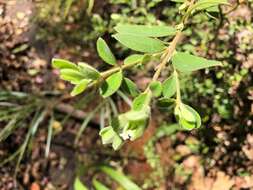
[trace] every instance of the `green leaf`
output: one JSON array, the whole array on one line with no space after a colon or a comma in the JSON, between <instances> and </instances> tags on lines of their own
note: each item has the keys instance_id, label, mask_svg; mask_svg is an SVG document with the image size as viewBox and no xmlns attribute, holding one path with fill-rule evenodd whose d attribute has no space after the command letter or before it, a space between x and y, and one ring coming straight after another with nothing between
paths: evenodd
<instances>
[{"instance_id":1,"label":"green leaf","mask_svg":"<svg viewBox=\"0 0 253 190\"><path fill-rule=\"evenodd\" d=\"M61 69L69 69L78 70L78 69L77 65L69 61L62 59L53 58L52 61L52 65L54 68Z\"/></svg>"},{"instance_id":2,"label":"green leaf","mask_svg":"<svg viewBox=\"0 0 253 190\"><path fill-rule=\"evenodd\" d=\"M155 97L159 97L161 95L162 91L162 86L161 82L157 81L152 81L154 82L151 82L149 87L152 92L152 93Z\"/></svg>"},{"instance_id":3,"label":"green leaf","mask_svg":"<svg viewBox=\"0 0 253 190\"><path fill-rule=\"evenodd\" d=\"M192 122L190 122L186 120L183 118L182 117L179 121L179 124L183 129L188 130L192 130L196 128L196 124Z\"/></svg>"},{"instance_id":4,"label":"green leaf","mask_svg":"<svg viewBox=\"0 0 253 190\"><path fill-rule=\"evenodd\" d=\"M111 126L107 127L106 127L102 129L101 128L99 135L100 135L102 139L102 143L105 144L112 144L113 149L116 150L117 150L123 145L123 141L115 131L113 127Z\"/></svg>"},{"instance_id":5,"label":"green leaf","mask_svg":"<svg viewBox=\"0 0 253 190\"><path fill-rule=\"evenodd\" d=\"M190 107L184 104L182 104L181 107L180 106L182 116L186 121L195 123L196 121L195 114Z\"/></svg>"},{"instance_id":6,"label":"green leaf","mask_svg":"<svg viewBox=\"0 0 253 190\"><path fill-rule=\"evenodd\" d=\"M80 82L81 80L85 78L79 71L71 69L61 69L60 72L60 78L62 78L64 80L69 81L74 84L76 84Z\"/></svg>"},{"instance_id":7,"label":"green leaf","mask_svg":"<svg viewBox=\"0 0 253 190\"><path fill-rule=\"evenodd\" d=\"M192 5L192 8L188 10L188 14L189 12L192 13L192 11L196 10L198 11L205 10L211 7L220 5L225 4L223 5L228 5L230 4L226 1L228 0L200 0L202 1L198 1L193 7Z\"/></svg>"},{"instance_id":8,"label":"green leaf","mask_svg":"<svg viewBox=\"0 0 253 190\"><path fill-rule=\"evenodd\" d=\"M112 36L122 44L127 47L136 51L150 53L154 53L163 51L165 49L165 45L159 40L143 36L132 35L126 34L116 34Z\"/></svg>"},{"instance_id":9,"label":"green leaf","mask_svg":"<svg viewBox=\"0 0 253 190\"><path fill-rule=\"evenodd\" d=\"M105 98L110 96L116 92L120 87L122 82L123 76L123 75L121 70L115 73L110 76L105 80L100 88L100 94Z\"/></svg>"},{"instance_id":10,"label":"green leaf","mask_svg":"<svg viewBox=\"0 0 253 190\"><path fill-rule=\"evenodd\" d=\"M164 97L169 98L173 96L176 92L176 78L174 74L172 75L167 79L163 82L162 87L162 92Z\"/></svg>"},{"instance_id":11,"label":"green leaf","mask_svg":"<svg viewBox=\"0 0 253 190\"><path fill-rule=\"evenodd\" d=\"M78 68L80 72L86 79L89 79L96 80L100 78L100 74L99 71L98 71L94 68L87 64L88 63L79 62L78 64Z\"/></svg>"},{"instance_id":12,"label":"green leaf","mask_svg":"<svg viewBox=\"0 0 253 190\"><path fill-rule=\"evenodd\" d=\"M150 107L148 106L147 105L146 109L140 110L141 111L136 111L132 110L125 113L124 116L125 116L127 120L132 121L136 121L148 119L150 115Z\"/></svg>"},{"instance_id":13,"label":"green leaf","mask_svg":"<svg viewBox=\"0 0 253 190\"><path fill-rule=\"evenodd\" d=\"M115 65L117 62L115 57L108 46L106 42L101 38L100 37L97 41L97 51L100 57L107 63L111 65Z\"/></svg>"},{"instance_id":14,"label":"green leaf","mask_svg":"<svg viewBox=\"0 0 253 190\"><path fill-rule=\"evenodd\" d=\"M181 104L181 105L175 107L174 113L179 122L179 125L183 128L187 130L191 130L195 128L199 128L201 125L201 119L199 115L194 109L189 106L185 104Z\"/></svg>"},{"instance_id":15,"label":"green leaf","mask_svg":"<svg viewBox=\"0 0 253 190\"><path fill-rule=\"evenodd\" d=\"M134 54L129 56L124 60L124 64L127 65L128 65L131 64L129 65L134 64L139 62L143 62L142 61L144 57L144 55L140 54Z\"/></svg>"},{"instance_id":16,"label":"green leaf","mask_svg":"<svg viewBox=\"0 0 253 190\"><path fill-rule=\"evenodd\" d=\"M161 97L163 98L158 99L157 105L159 109L165 110L169 110L173 108L174 108L175 100L171 98Z\"/></svg>"},{"instance_id":17,"label":"green leaf","mask_svg":"<svg viewBox=\"0 0 253 190\"><path fill-rule=\"evenodd\" d=\"M122 173L113 169L113 168L106 166L100 166L100 170L106 174L121 185L125 190L140 190L142 189L135 184L135 183L130 180Z\"/></svg>"},{"instance_id":18,"label":"green leaf","mask_svg":"<svg viewBox=\"0 0 253 190\"><path fill-rule=\"evenodd\" d=\"M89 83L89 80L85 79L82 80L77 84L76 85L72 91L71 94L71 96L75 96L83 92L87 87Z\"/></svg>"},{"instance_id":19,"label":"green leaf","mask_svg":"<svg viewBox=\"0 0 253 190\"><path fill-rule=\"evenodd\" d=\"M142 136L147 126L148 122L148 120L146 119L142 120L134 121L129 122L129 125L123 129L123 130L120 134L120 135L124 140L128 140L133 141Z\"/></svg>"},{"instance_id":20,"label":"green leaf","mask_svg":"<svg viewBox=\"0 0 253 190\"><path fill-rule=\"evenodd\" d=\"M193 109L193 108L188 105L186 105L184 104L187 109L195 115L195 119L196 123L195 121L196 125L196 128L199 128L201 125L201 118L197 111Z\"/></svg>"},{"instance_id":21,"label":"green leaf","mask_svg":"<svg viewBox=\"0 0 253 190\"><path fill-rule=\"evenodd\" d=\"M119 149L123 144L123 140L119 137L121 136L115 135L114 140L113 138L112 146L114 150L119 150Z\"/></svg>"},{"instance_id":22,"label":"green leaf","mask_svg":"<svg viewBox=\"0 0 253 190\"><path fill-rule=\"evenodd\" d=\"M83 185L79 178L76 178L74 184L74 190L88 190L88 188Z\"/></svg>"},{"instance_id":23,"label":"green leaf","mask_svg":"<svg viewBox=\"0 0 253 190\"><path fill-rule=\"evenodd\" d=\"M139 91L136 84L134 82L127 78L124 78L123 82L122 83L121 87L125 93L126 93L134 97L138 95L139 93Z\"/></svg>"},{"instance_id":24,"label":"green leaf","mask_svg":"<svg viewBox=\"0 0 253 190\"><path fill-rule=\"evenodd\" d=\"M175 68L180 71L183 72L190 72L215 66L219 66L223 65L218 61L208 60L204 58L195 56L187 53L181 52L177 52L172 58L172 62Z\"/></svg>"},{"instance_id":25,"label":"green leaf","mask_svg":"<svg viewBox=\"0 0 253 190\"><path fill-rule=\"evenodd\" d=\"M118 33L130 35L134 35L150 37L162 37L174 35L176 33L176 29L172 28L174 27L164 26L155 26L141 25L119 24L114 28Z\"/></svg>"},{"instance_id":26,"label":"green leaf","mask_svg":"<svg viewBox=\"0 0 253 190\"><path fill-rule=\"evenodd\" d=\"M115 132L111 126L103 128L102 128L99 133L99 135L100 135L102 139L102 143L105 144L109 144L113 142L113 139L116 133Z\"/></svg>"},{"instance_id":27,"label":"green leaf","mask_svg":"<svg viewBox=\"0 0 253 190\"><path fill-rule=\"evenodd\" d=\"M147 92L143 92L145 93L142 93L134 99L132 107L133 110L138 111L142 110L144 107L149 106L149 105L151 98L151 93Z\"/></svg>"},{"instance_id":28,"label":"green leaf","mask_svg":"<svg viewBox=\"0 0 253 190\"><path fill-rule=\"evenodd\" d=\"M96 190L111 190L108 188L104 185L95 179L93 181L93 186L94 186Z\"/></svg>"}]
</instances>

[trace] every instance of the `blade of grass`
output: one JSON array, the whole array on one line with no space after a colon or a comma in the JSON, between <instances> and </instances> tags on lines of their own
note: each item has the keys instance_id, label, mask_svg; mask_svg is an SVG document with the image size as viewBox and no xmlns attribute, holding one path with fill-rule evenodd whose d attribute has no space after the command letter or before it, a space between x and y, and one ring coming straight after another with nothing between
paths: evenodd
<instances>
[{"instance_id":1,"label":"blade of grass","mask_svg":"<svg viewBox=\"0 0 253 190\"><path fill-rule=\"evenodd\" d=\"M117 93L126 103L127 104L130 106L132 106L132 102L122 91L118 90Z\"/></svg>"},{"instance_id":2,"label":"blade of grass","mask_svg":"<svg viewBox=\"0 0 253 190\"><path fill-rule=\"evenodd\" d=\"M29 142L31 137L34 136L40 123L41 123L46 114L46 110L45 109L42 113L40 110L42 109L38 108L38 110L35 115L35 116L32 121L26 136L25 140L21 146L20 149L21 149L19 154L15 170L15 172L14 176L16 176L18 169L24 154Z\"/></svg>"},{"instance_id":3,"label":"blade of grass","mask_svg":"<svg viewBox=\"0 0 253 190\"><path fill-rule=\"evenodd\" d=\"M100 129L104 128L105 126L105 109L103 106L100 110Z\"/></svg>"},{"instance_id":4,"label":"blade of grass","mask_svg":"<svg viewBox=\"0 0 253 190\"><path fill-rule=\"evenodd\" d=\"M113 98L108 98L109 103L115 117L116 116L118 115L118 111L116 106L113 100L111 99Z\"/></svg>"},{"instance_id":5,"label":"blade of grass","mask_svg":"<svg viewBox=\"0 0 253 190\"><path fill-rule=\"evenodd\" d=\"M21 110L16 110L15 114L13 113L6 113L10 115L8 115L4 116L6 117L0 116L0 121L3 121L7 119L11 119L8 123L5 128L1 130L0 135L0 142L4 141L6 139L11 135L14 130L20 126L20 122L21 123L34 111L35 105L31 105L27 106L23 106L19 109Z\"/></svg>"},{"instance_id":6,"label":"blade of grass","mask_svg":"<svg viewBox=\"0 0 253 190\"><path fill-rule=\"evenodd\" d=\"M46 146L45 152L45 156L47 159L49 155L51 142L53 130L54 117L52 114L48 127L48 132Z\"/></svg>"},{"instance_id":7,"label":"blade of grass","mask_svg":"<svg viewBox=\"0 0 253 190\"><path fill-rule=\"evenodd\" d=\"M94 1L96 0L89 0L88 3L87 13L89 16L92 12L93 6L94 8Z\"/></svg>"},{"instance_id":8,"label":"blade of grass","mask_svg":"<svg viewBox=\"0 0 253 190\"><path fill-rule=\"evenodd\" d=\"M78 132L75 139L75 143L76 145L81 135L86 128L90 121L99 110L104 104L104 102L103 102L99 104L93 111L89 113L83 122L79 130L78 131Z\"/></svg>"},{"instance_id":9,"label":"blade of grass","mask_svg":"<svg viewBox=\"0 0 253 190\"><path fill-rule=\"evenodd\" d=\"M105 173L114 180L118 182L124 189L129 190L141 190L141 188L139 187L127 177L122 173L110 167L104 165L99 167L100 170Z\"/></svg>"},{"instance_id":10,"label":"blade of grass","mask_svg":"<svg viewBox=\"0 0 253 190\"><path fill-rule=\"evenodd\" d=\"M105 185L98 181L94 178L92 181L93 185L94 186L96 190L109 190L109 188L105 186Z\"/></svg>"},{"instance_id":11,"label":"blade of grass","mask_svg":"<svg viewBox=\"0 0 253 190\"><path fill-rule=\"evenodd\" d=\"M7 137L8 139L8 137L14 129L15 127L16 121L17 123L17 117L19 116L15 115L8 123L0 132L0 142L4 141Z\"/></svg>"}]
</instances>

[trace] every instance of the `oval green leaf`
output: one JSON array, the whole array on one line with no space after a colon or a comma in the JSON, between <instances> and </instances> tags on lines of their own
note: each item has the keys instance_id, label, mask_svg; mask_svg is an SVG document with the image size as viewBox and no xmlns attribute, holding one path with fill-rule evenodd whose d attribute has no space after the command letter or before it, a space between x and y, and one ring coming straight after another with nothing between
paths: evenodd
<instances>
[{"instance_id":1,"label":"oval green leaf","mask_svg":"<svg viewBox=\"0 0 253 190\"><path fill-rule=\"evenodd\" d=\"M97 41L97 51L99 55L102 59L103 60L107 63L111 65L115 65L117 62L115 56L114 56L106 42L101 38L100 37Z\"/></svg>"},{"instance_id":2,"label":"oval green leaf","mask_svg":"<svg viewBox=\"0 0 253 190\"><path fill-rule=\"evenodd\" d=\"M81 80L85 78L79 71L71 69L61 69L60 72L60 78L62 78L64 80L69 81L74 84L76 84L80 82Z\"/></svg>"},{"instance_id":3,"label":"oval green leaf","mask_svg":"<svg viewBox=\"0 0 253 190\"><path fill-rule=\"evenodd\" d=\"M67 60L54 58L52 60L52 65L54 68L61 69L69 69L78 70L78 69L77 65Z\"/></svg>"},{"instance_id":4,"label":"oval green leaf","mask_svg":"<svg viewBox=\"0 0 253 190\"><path fill-rule=\"evenodd\" d=\"M121 85L123 77L122 71L119 71L115 73L110 76L103 82L101 87L100 88L100 94L105 98L110 96L116 92L118 90Z\"/></svg>"},{"instance_id":5,"label":"oval green leaf","mask_svg":"<svg viewBox=\"0 0 253 190\"><path fill-rule=\"evenodd\" d=\"M222 65L221 62L212 60L208 60L204 58L192 55L188 53L182 52L177 52L172 58L172 62L173 64L176 69L182 72L190 72L195 71L206 68L216 66L220 66Z\"/></svg>"},{"instance_id":6,"label":"oval green leaf","mask_svg":"<svg viewBox=\"0 0 253 190\"><path fill-rule=\"evenodd\" d=\"M191 107L185 104L181 104L180 106L176 106L174 112L175 115L178 121L180 126L183 128L187 130L191 130L195 128L199 128L201 125L201 119L198 113Z\"/></svg>"},{"instance_id":7,"label":"oval green leaf","mask_svg":"<svg viewBox=\"0 0 253 190\"><path fill-rule=\"evenodd\" d=\"M72 91L71 94L71 96L75 96L83 92L87 87L89 83L89 80L85 79L82 80L77 84L76 85Z\"/></svg>"},{"instance_id":8,"label":"oval green leaf","mask_svg":"<svg viewBox=\"0 0 253 190\"><path fill-rule=\"evenodd\" d=\"M144 55L140 54L134 54L129 56L124 60L124 64L127 65L128 65L131 64L129 65L134 64L139 62L143 62L142 61L144 57Z\"/></svg>"},{"instance_id":9,"label":"oval green leaf","mask_svg":"<svg viewBox=\"0 0 253 190\"><path fill-rule=\"evenodd\" d=\"M228 1L226 0L202 0L198 2L188 10L188 14L189 12L192 13L192 11L196 10L199 11L208 9L208 8L220 5L229 5Z\"/></svg>"},{"instance_id":10,"label":"oval green leaf","mask_svg":"<svg viewBox=\"0 0 253 190\"><path fill-rule=\"evenodd\" d=\"M188 105L184 104L184 105L188 110L189 111L193 114L195 115L195 119L196 127L197 128L201 127L201 118L198 112L194 109Z\"/></svg>"},{"instance_id":11,"label":"oval green leaf","mask_svg":"<svg viewBox=\"0 0 253 190\"><path fill-rule=\"evenodd\" d=\"M136 84L134 82L127 78L124 78L121 86L122 90L126 93L134 97L138 95L139 93L139 91Z\"/></svg>"},{"instance_id":12,"label":"oval green leaf","mask_svg":"<svg viewBox=\"0 0 253 190\"><path fill-rule=\"evenodd\" d=\"M151 82L149 87L152 92L152 93L155 97L159 97L161 95L162 91L162 85L160 81L154 81L152 82Z\"/></svg>"},{"instance_id":13,"label":"oval green leaf","mask_svg":"<svg viewBox=\"0 0 253 190\"><path fill-rule=\"evenodd\" d=\"M119 33L126 34L143 36L150 37L163 37L168 36L175 35L176 31L177 30L172 27L168 26L156 26L140 25L122 24L118 24L114 29Z\"/></svg>"},{"instance_id":14,"label":"oval green leaf","mask_svg":"<svg viewBox=\"0 0 253 190\"><path fill-rule=\"evenodd\" d=\"M173 96L176 92L176 78L174 74L171 76L163 82L162 87L162 92L164 97L169 98Z\"/></svg>"},{"instance_id":15,"label":"oval green leaf","mask_svg":"<svg viewBox=\"0 0 253 190\"><path fill-rule=\"evenodd\" d=\"M97 70L86 63L82 62L79 62L78 64L78 68L79 70L86 79L89 79L96 80L100 78L100 74Z\"/></svg>"},{"instance_id":16,"label":"oval green leaf","mask_svg":"<svg viewBox=\"0 0 253 190\"><path fill-rule=\"evenodd\" d=\"M127 47L133 50L146 53L154 53L159 52L165 49L165 45L159 40L143 36L133 35L125 34L120 34L120 33L113 35L113 37L122 44Z\"/></svg>"},{"instance_id":17,"label":"oval green leaf","mask_svg":"<svg viewBox=\"0 0 253 190\"><path fill-rule=\"evenodd\" d=\"M149 106L149 105L151 98L151 93L149 92L145 92L143 93L142 93L134 99L132 107L133 110L138 111L142 110L145 107Z\"/></svg>"},{"instance_id":18,"label":"oval green leaf","mask_svg":"<svg viewBox=\"0 0 253 190\"><path fill-rule=\"evenodd\" d=\"M191 107L184 104L181 104L180 108L181 112L181 117L185 119L186 121L195 123L196 122L195 111L194 111L191 109L189 108Z\"/></svg>"}]
</instances>

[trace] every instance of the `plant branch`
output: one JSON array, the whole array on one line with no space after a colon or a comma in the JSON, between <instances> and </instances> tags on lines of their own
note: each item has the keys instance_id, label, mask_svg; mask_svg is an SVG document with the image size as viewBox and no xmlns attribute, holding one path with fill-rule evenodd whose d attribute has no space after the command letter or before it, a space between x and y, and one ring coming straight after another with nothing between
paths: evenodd
<instances>
[{"instance_id":1,"label":"plant branch","mask_svg":"<svg viewBox=\"0 0 253 190\"><path fill-rule=\"evenodd\" d=\"M161 62L158 66L156 71L152 79L152 81L156 81L160 75L162 70L163 70L167 63L168 62L169 62L173 54L177 44L181 38L182 32L180 31L178 31L176 35L170 45L165 51L163 58Z\"/></svg>"}]
</instances>

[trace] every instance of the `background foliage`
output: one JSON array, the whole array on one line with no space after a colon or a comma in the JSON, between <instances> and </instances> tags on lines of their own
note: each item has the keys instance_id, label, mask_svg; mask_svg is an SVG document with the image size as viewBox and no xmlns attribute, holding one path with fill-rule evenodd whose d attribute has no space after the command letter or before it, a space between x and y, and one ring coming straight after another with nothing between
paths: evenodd
<instances>
[{"instance_id":1,"label":"background foliage","mask_svg":"<svg viewBox=\"0 0 253 190\"><path fill-rule=\"evenodd\" d=\"M225 62L224 67L200 72L185 76L181 85L183 89L183 99L199 111L203 121L204 128L190 133L181 131L174 124L174 119L168 111L158 104L159 109L155 109L150 126L142 139L136 142L128 144L121 151L116 153L102 146L98 136L99 122L99 116L114 111L109 107L87 126L86 113L93 109L99 102L93 92L87 93L85 98L81 96L71 100L69 94L71 86L59 80L57 72L50 67L50 59L55 56L62 57L74 61L87 61L95 67L102 69L106 68L97 57L95 47L97 38L102 36L105 40L109 42L118 59L122 59L131 53L130 50L124 49L114 40L110 36L114 26L119 23L152 24L158 23L175 25L180 18L177 12L178 5L172 1L150 0L112 0L95 2L82 0L74 1L58 1L38 1L32 5L33 16L29 18L29 24L21 26L6 17L15 4L22 13L22 6L17 3L4 3L2 8L6 14L1 14L1 19L5 24L1 29L1 37L4 43L0 47L2 57L0 70L1 86L1 119L1 162L10 157L21 161L20 170L26 174L17 171L17 181L19 186L25 188L35 184L49 188L58 187L63 189L71 186L76 176L80 176L84 184L91 185L92 178L96 175L98 180L115 189L118 185L107 176L95 170L90 170L85 175L81 174L88 168L101 162L122 170L143 189L153 189L157 188L172 189L217 189L223 185L227 189L252 188L252 163L253 159L252 154L253 147L252 140L252 112L253 86L252 82L253 54L252 44L253 40L252 15L253 6L252 1L230 1L235 9L229 13L227 9L218 14L210 15L203 14L197 15L184 36L184 43L177 48L181 51L188 51L195 54L212 59L217 59ZM146 69L139 72L129 71L128 75L142 89L153 74L148 64ZM17 162L6 163L1 169L1 176L5 176L2 181L0 187L13 181L11 169L15 167ZM120 111L124 111L128 108L120 96L115 96L116 105ZM28 28L29 33L28 40L20 39L20 34L12 31L23 30L22 35L26 32L24 28ZM78 143L73 147L74 141L80 129L86 128ZM45 151L50 148L51 152L47 155L49 159L44 158ZM21 92L11 92L6 93L5 90ZM80 112L73 112L73 107Z\"/></svg>"}]
</instances>

